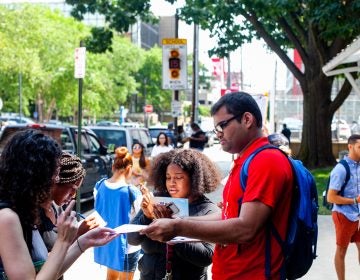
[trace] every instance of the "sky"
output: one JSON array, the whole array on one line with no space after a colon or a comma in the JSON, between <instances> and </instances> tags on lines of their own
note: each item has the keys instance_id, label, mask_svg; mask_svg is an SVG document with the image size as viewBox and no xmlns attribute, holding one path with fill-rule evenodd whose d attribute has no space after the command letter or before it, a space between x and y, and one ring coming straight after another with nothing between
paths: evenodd
<instances>
[{"instance_id":1,"label":"sky","mask_svg":"<svg viewBox=\"0 0 360 280\"><path fill-rule=\"evenodd\" d=\"M232 53L230 58L231 62L230 64L232 72L240 72L242 65L244 76L244 85L253 92L263 92L275 89L274 88L275 72L275 63L277 68L277 80L276 85L277 89L285 89L286 73L286 68L280 59L278 59L276 55L270 52L263 41L256 41L252 43L244 45L240 51L240 49ZM200 30L199 39L199 60L209 68L207 69L212 69L211 60L208 55L208 50L216 45L216 40L211 38L208 31ZM177 7L181 7L185 1L177 1L178 4L172 5L164 0L151 0L152 10L156 16L169 16L174 15ZM188 25L180 21L179 24L179 38L186 38L188 42L188 53L193 53L193 26Z\"/></svg>"}]
</instances>

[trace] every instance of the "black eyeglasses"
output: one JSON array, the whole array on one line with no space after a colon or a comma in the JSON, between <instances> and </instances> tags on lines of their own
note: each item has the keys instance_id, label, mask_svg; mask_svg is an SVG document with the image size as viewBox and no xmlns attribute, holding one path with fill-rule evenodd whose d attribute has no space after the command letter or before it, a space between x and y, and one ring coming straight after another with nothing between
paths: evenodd
<instances>
[{"instance_id":1,"label":"black eyeglasses","mask_svg":"<svg viewBox=\"0 0 360 280\"><path fill-rule=\"evenodd\" d=\"M220 122L216 125L214 130L212 131L216 134L217 133L223 133L223 131L230 122L235 119L238 118L238 117L243 115L243 113L240 113L236 115L227 120L222 121Z\"/></svg>"}]
</instances>

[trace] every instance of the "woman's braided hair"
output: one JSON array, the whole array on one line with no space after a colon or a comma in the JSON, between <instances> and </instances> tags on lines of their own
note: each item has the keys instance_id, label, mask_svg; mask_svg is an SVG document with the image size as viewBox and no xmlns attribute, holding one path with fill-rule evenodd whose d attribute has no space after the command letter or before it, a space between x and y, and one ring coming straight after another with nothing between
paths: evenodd
<instances>
[{"instance_id":1,"label":"woman's braided hair","mask_svg":"<svg viewBox=\"0 0 360 280\"><path fill-rule=\"evenodd\" d=\"M86 173L85 169L82 165L80 158L75 155L65 152L63 152L60 161L60 168L59 179L57 183L62 184L70 183L74 183L76 182L80 179L85 177Z\"/></svg>"}]
</instances>

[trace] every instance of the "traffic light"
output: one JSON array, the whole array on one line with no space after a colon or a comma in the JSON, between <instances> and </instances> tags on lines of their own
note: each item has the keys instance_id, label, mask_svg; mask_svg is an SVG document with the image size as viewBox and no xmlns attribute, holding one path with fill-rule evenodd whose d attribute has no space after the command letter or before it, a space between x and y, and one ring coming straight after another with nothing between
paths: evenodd
<instances>
[{"instance_id":1,"label":"traffic light","mask_svg":"<svg viewBox=\"0 0 360 280\"><path fill-rule=\"evenodd\" d=\"M180 77L180 58L180 54L178 49L174 49L170 50L169 66L170 76L173 79L179 79Z\"/></svg>"}]
</instances>

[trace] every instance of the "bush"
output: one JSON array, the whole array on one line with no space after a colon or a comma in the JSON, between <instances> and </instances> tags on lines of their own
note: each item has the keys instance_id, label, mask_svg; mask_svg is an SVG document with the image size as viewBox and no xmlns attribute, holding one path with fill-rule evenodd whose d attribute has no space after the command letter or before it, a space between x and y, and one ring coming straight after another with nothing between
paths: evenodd
<instances>
[{"instance_id":1,"label":"bush","mask_svg":"<svg viewBox=\"0 0 360 280\"><path fill-rule=\"evenodd\" d=\"M332 167L328 167L330 168L323 168L311 170L311 172L313 175L315 179L318 193L319 211L318 213L322 215L327 215L331 214L331 211L327 209L322 205L323 199L322 194L323 196L323 191L325 190L330 173L332 169Z\"/></svg>"}]
</instances>

